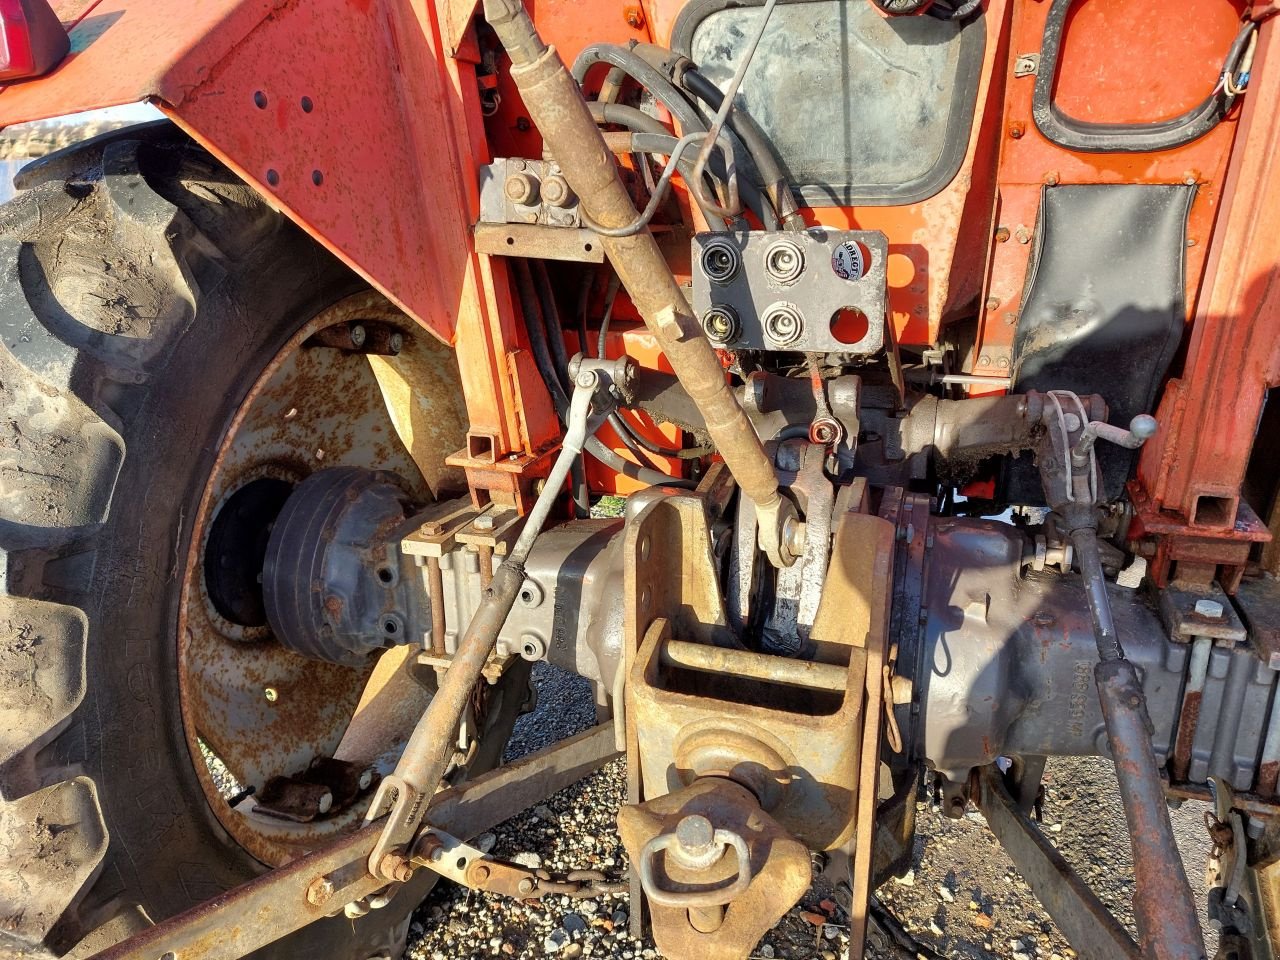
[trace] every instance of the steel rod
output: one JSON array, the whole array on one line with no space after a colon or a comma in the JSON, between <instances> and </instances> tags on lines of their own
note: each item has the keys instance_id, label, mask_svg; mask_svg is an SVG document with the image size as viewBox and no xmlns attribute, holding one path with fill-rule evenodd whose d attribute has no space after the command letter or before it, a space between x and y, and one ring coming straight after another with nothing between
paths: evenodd
<instances>
[{"instance_id":1,"label":"steel rod","mask_svg":"<svg viewBox=\"0 0 1280 960\"><path fill-rule=\"evenodd\" d=\"M731 675L809 689L843 693L848 683L848 670L836 665L776 656L685 641L669 640L661 646L660 655L663 665L684 668L702 672Z\"/></svg>"},{"instance_id":2,"label":"steel rod","mask_svg":"<svg viewBox=\"0 0 1280 960\"><path fill-rule=\"evenodd\" d=\"M370 895L386 886L386 881L368 875L365 863L384 825L376 821L330 845L273 870L193 908L161 922L95 955L95 960L153 960L170 954L183 960L235 960L342 909L345 904ZM583 778L616 756L612 723L605 723L530 756L437 794L428 810L427 819L445 831L464 838L472 838ZM325 896L316 895L332 886Z\"/></svg>"}]
</instances>

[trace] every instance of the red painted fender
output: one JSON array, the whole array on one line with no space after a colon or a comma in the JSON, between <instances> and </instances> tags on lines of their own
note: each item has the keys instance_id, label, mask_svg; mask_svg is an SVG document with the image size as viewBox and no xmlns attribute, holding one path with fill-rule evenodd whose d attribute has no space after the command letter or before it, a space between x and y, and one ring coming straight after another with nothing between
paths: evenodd
<instances>
[{"instance_id":1,"label":"red painted fender","mask_svg":"<svg viewBox=\"0 0 1280 960\"><path fill-rule=\"evenodd\" d=\"M71 27L71 54L51 75L0 87L0 126L144 100L151 101L326 246L437 336L452 343L460 314L475 295L475 265L469 242L474 177L462 177L463 153L471 149L465 131L456 131L459 93L442 47L435 3L418 0L63 0L58 13Z\"/></svg>"}]
</instances>

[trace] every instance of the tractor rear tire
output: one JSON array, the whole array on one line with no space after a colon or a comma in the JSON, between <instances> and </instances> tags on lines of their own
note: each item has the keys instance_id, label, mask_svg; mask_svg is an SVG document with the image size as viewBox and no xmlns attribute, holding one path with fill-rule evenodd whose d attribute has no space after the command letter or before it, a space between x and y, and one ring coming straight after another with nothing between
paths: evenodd
<instances>
[{"instance_id":1,"label":"tractor rear tire","mask_svg":"<svg viewBox=\"0 0 1280 960\"><path fill-rule=\"evenodd\" d=\"M178 706L175 630L193 513L228 421L262 367L310 317L366 285L198 146L165 123L113 132L47 157L22 171L19 196L0 209L0 544L0 956L85 957L147 925L200 903L266 870L235 843L218 821L196 776ZM400 955L412 909L430 886L424 875L384 907L357 921L330 917L266 948L260 956L352 958ZM514 715L484 745L495 763Z\"/></svg>"}]
</instances>

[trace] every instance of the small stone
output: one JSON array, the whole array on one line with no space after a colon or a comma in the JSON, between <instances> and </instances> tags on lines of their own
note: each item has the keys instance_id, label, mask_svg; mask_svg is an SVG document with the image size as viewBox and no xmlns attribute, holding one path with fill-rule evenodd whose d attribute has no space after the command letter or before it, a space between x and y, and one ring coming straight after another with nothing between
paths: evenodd
<instances>
[{"instance_id":1,"label":"small stone","mask_svg":"<svg viewBox=\"0 0 1280 960\"><path fill-rule=\"evenodd\" d=\"M569 942L569 935L562 927L555 930L544 939L543 945L545 953L554 953L559 951L563 946Z\"/></svg>"},{"instance_id":2,"label":"small stone","mask_svg":"<svg viewBox=\"0 0 1280 960\"><path fill-rule=\"evenodd\" d=\"M840 935L840 931L835 925L828 925L823 928L822 933L825 939L830 940L836 940Z\"/></svg>"},{"instance_id":3,"label":"small stone","mask_svg":"<svg viewBox=\"0 0 1280 960\"><path fill-rule=\"evenodd\" d=\"M955 899L954 893L949 888L944 885L938 885L937 891L942 901L946 903L954 903Z\"/></svg>"},{"instance_id":4,"label":"small stone","mask_svg":"<svg viewBox=\"0 0 1280 960\"><path fill-rule=\"evenodd\" d=\"M600 908L598 903L593 900L583 900L578 902L578 909L580 913L591 915L597 913Z\"/></svg>"},{"instance_id":5,"label":"small stone","mask_svg":"<svg viewBox=\"0 0 1280 960\"><path fill-rule=\"evenodd\" d=\"M929 923L929 931L935 936L940 937L944 935L944 929L938 924L936 920L931 919Z\"/></svg>"},{"instance_id":6,"label":"small stone","mask_svg":"<svg viewBox=\"0 0 1280 960\"><path fill-rule=\"evenodd\" d=\"M501 948L501 952L508 956L513 956L516 951L514 945L508 941L503 941Z\"/></svg>"},{"instance_id":7,"label":"small stone","mask_svg":"<svg viewBox=\"0 0 1280 960\"><path fill-rule=\"evenodd\" d=\"M544 821L550 822L554 822L555 818L554 814L546 804L541 804L534 807L534 816Z\"/></svg>"},{"instance_id":8,"label":"small stone","mask_svg":"<svg viewBox=\"0 0 1280 960\"><path fill-rule=\"evenodd\" d=\"M819 907L830 916L830 915L834 915L837 909L837 904L829 899L825 899L819 902Z\"/></svg>"},{"instance_id":9,"label":"small stone","mask_svg":"<svg viewBox=\"0 0 1280 960\"><path fill-rule=\"evenodd\" d=\"M629 917L627 911L622 909L618 909L612 914L611 921L615 927L623 927L627 924Z\"/></svg>"},{"instance_id":10,"label":"small stone","mask_svg":"<svg viewBox=\"0 0 1280 960\"><path fill-rule=\"evenodd\" d=\"M971 911L978 911L980 908L980 904L976 901L971 899L968 904L968 909Z\"/></svg>"},{"instance_id":11,"label":"small stone","mask_svg":"<svg viewBox=\"0 0 1280 960\"><path fill-rule=\"evenodd\" d=\"M564 916L562 923L563 928L571 935L585 932L587 928L587 923L580 914L572 913Z\"/></svg>"},{"instance_id":12,"label":"small stone","mask_svg":"<svg viewBox=\"0 0 1280 960\"><path fill-rule=\"evenodd\" d=\"M775 956L775 951L772 945L765 943L760 946L759 951L759 955L767 960L772 960Z\"/></svg>"},{"instance_id":13,"label":"small stone","mask_svg":"<svg viewBox=\"0 0 1280 960\"><path fill-rule=\"evenodd\" d=\"M1049 832L1056 834L1062 832L1062 827L1061 823L1054 823L1049 826Z\"/></svg>"},{"instance_id":14,"label":"small stone","mask_svg":"<svg viewBox=\"0 0 1280 960\"><path fill-rule=\"evenodd\" d=\"M1032 960L1032 955L1022 951L1016 951L1011 954L1011 960Z\"/></svg>"},{"instance_id":15,"label":"small stone","mask_svg":"<svg viewBox=\"0 0 1280 960\"><path fill-rule=\"evenodd\" d=\"M490 949L500 950L503 942L501 937L494 937L489 940Z\"/></svg>"},{"instance_id":16,"label":"small stone","mask_svg":"<svg viewBox=\"0 0 1280 960\"><path fill-rule=\"evenodd\" d=\"M823 960L837 960L837 956L835 952L830 950L823 950L821 956Z\"/></svg>"},{"instance_id":17,"label":"small stone","mask_svg":"<svg viewBox=\"0 0 1280 960\"><path fill-rule=\"evenodd\" d=\"M531 869L539 869L542 865L542 857L534 852L518 852L511 860L518 865Z\"/></svg>"},{"instance_id":18,"label":"small stone","mask_svg":"<svg viewBox=\"0 0 1280 960\"><path fill-rule=\"evenodd\" d=\"M892 878L897 886L914 887L915 881L915 871L912 869L902 876Z\"/></svg>"},{"instance_id":19,"label":"small stone","mask_svg":"<svg viewBox=\"0 0 1280 960\"><path fill-rule=\"evenodd\" d=\"M583 955L583 948L581 944L574 942L570 942L562 948L561 955L568 960L575 960Z\"/></svg>"},{"instance_id":20,"label":"small stone","mask_svg":"<svg viewBox=\"0 0 1280 960\"><path fill-rule=\"evenodd\" d=\"M995 922L993 917L983 912L979 912L973 919L974 924L981 929L989 930L994 927Z\"/></svg>"},{"instance_id":21,"label":"small stone","mask_svg":"<svg viewBox=\"0 0 1280 960\"><path fill-rule=\"evenodd\" d=\"M807 922L816 927L824 926L827 922L828 918L825 914L806 911L801 911L800 916Z\"/></svg>"},{"instance_id":22,"label":"small stone","mask_svg":"<svg viewBox=\"0 0 1280 960\"><path fill-rule=\"evenodd\" d=\"M487 832L482 834L475 839L474 844L482 852L486 854L491 853L496 844L496 837L492 832Z\"/></svg>"}]
</instances>

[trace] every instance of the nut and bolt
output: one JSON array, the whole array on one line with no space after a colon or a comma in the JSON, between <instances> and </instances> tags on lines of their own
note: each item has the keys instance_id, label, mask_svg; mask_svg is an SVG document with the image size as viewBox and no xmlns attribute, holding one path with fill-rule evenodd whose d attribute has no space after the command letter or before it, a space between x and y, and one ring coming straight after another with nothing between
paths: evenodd
<instances>
[{"instance_id":1,"label":"nut and bolt","mask_svg":"<svg viewBox=\"0 0 1280 960\"><path fill-rule=\"evenodd\" d=\"M1028 244L1031 239L1031 232L1026 226L1020 226L1015 233L1015 237L1020 244Z\"/></svg>"},{"instance_id":2,"label":"nut and bolt","mask_svg":"<svg viewBox=\"0 0 1280 960\"><path fill-rule=\"evenodd\" d=\"M543 200L551 206L564 207L571 205L575 198L567 182L562 176L553 175L542 181L541 192Z\"/></svg>"},{"instance_id":3,"label":"nut and bolt","mask_svg":"<svg viewBox=\"0 0 1280 960\"><path fill-rule=\"evenodd\" d=\"M504 186L504 193L508 200L519 205L531 205L537 202L539 189L539 182L535 177L526 172L512 173L507 177Z\"/></svg>"},{"instance_id":4,"label":"nut and bolt","mask_svg":"<svg viewBox=\"0 0 1280 960\"><path fill-rule=\"evenodd\" d=\"M475 518L472 524L475 530L484 531L492 531L495 526L494 518L488 514L482 514Z\"/></svg>"},{"instance_id":5,"label":"nut and bolt","mask_svg":"<svg viewBox=\"0 0 1280 960\"><path fill-rule=\"evenodd\" d=\"M264 690L264 696L267 701L271 703L277 702L279 698L279 693L276 688L268 686Z\"/></svg>"},{"instance_id":6,"label":"nut and bolt","mask_svg":"<svg viewBox=\"0 0 1280 960\"><path fill-rule=\"evenodd\" d=\"M1009 136L1014 139L1020 139L1024 136L1025 130L1024 124L1018 122L1010 123L1009 132Z\"/></svg>"},{"instance_id":7,"label":"nut and bolt","mask_svg":"<svg viewBox=\"0 0 1280 960\"><path fill-rule=\"evenodd\" d=\"M357 348L362 347L366 341L367 337L367 329L361 324L357 323L351 325L349 333L352 345Z\"/></svg>"},{"instance_id":8,"label":"nut and bolt","mask_svg":"<svg viewBox=\"0 0 1280 960\"><path fill-rule=\"evenodd\" d=\"M518 892L524 895L532 894L537 886L535 880L529 877L525 877L520 880L517 886Z\"/></svg>"},{"instance_id":9,"label":"nut and bolt","mask_svg":"<svg viewBox=\"0 0 1280 960\"><path fill-rule=\"evenodd\" d=\"M322 876L313 880L307 887L306 896L307 901L313 905L320 906L324 904L333 896L335 889L333 882L327 877Z\"/></svg>"},{"instance_id":10,"label":"nut and bolt","mask_svg":"<svg viewBox=\"0 0 1280 960\"><path fill-rule=\"evenodd\" d=\"M406 882L412 878L413 866L409 860L398 854L389 853L382 858L379 864L379 873L386 878L398 882Z\"/></svg>"},{"instance_id":11,"label":"nut and bolt","mask_svg":"<svg viewBox=\"0 0 1280 960\"><path fill-rule=\"evenodd\" d=\"M316 808L318 813L322 815L328 813L332 809L334 800L332 792L326 790L318 796Z\"/></svg>"},{"instance_id":12,"label":"nut and bolt","mask_svg":"<svg viewBox=\"0 0 1280 960\"><path fill-rule=\"evenodd\" d=\"M1010 231L1007 227L1001 226L995 231L995 240L999 243L1004 243L1008 241L1010 237Z\"/></svg>"},{"instance_id":13,"label":"nut and bolt","mask_svg":"<svg viewBox=\"0 0 1280 960\"><path fill-rule=\"evenodd\" d=\"M1225 607L1221 602L1209 599L1200 599L1195 603L1194 610L1195 614L1206 619L1214 620L1218 620L1222 619L1225 613Z\"/></svg>"},{"instance_id":14,"label":"nut and bolt","mask_svg":"<svg viewBox=\"0 0 1280 960\"><path fill-rule=\"evenodd\" d=\"M991 296L986 301L985 307L989 311L995 311L1000 307L1001 303L1000 297Z\"/></svg>"}]
</instances>

